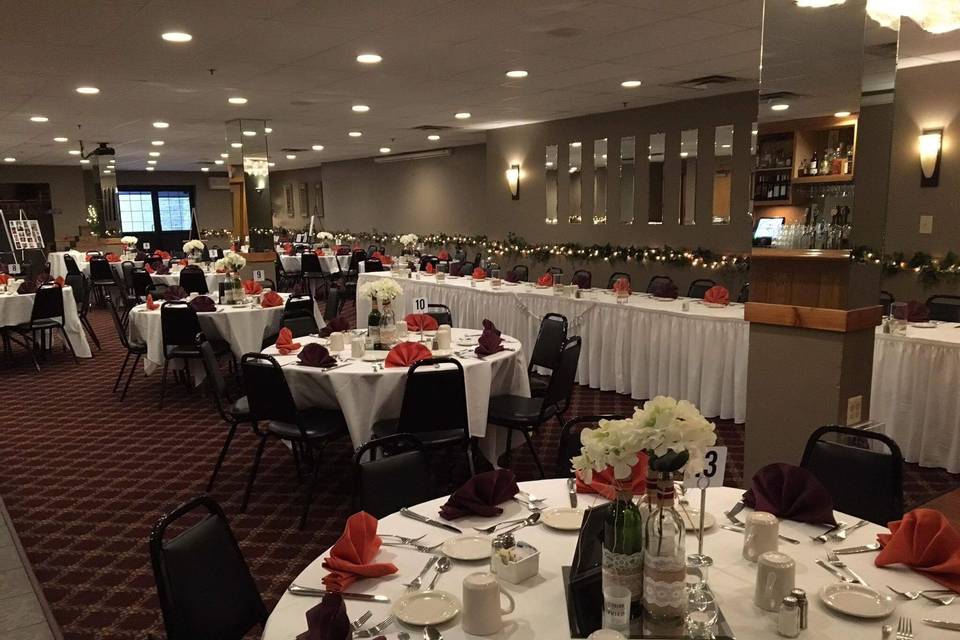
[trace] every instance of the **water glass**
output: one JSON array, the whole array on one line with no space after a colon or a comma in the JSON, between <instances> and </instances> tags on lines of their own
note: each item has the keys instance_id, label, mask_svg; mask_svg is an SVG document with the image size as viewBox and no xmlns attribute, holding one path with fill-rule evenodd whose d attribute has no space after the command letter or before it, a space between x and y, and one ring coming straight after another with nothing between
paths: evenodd
<instances>
[{"instance_id":1,"label":"water glass","mask_svg":"<svg viewBox=\"0 0 960 640\"><path fill-rule=\"evenodd\" d=\"M688 594L686 619L687 631L691 639L714 639L714 627L719 617L719 612L714 595L708 590L689 590Z\"/></svg>"},{"instance_id":2,"label":"water glass","mask_svg":"<svg viewBox=\"0 0 960 640\"><path fill-rule=\"evenodd\" d=\"M908 323L908 305L904 302L895 302L890 305L890 313L892 318L890 334L903 336L906 335Z\"/></svg>"}]
</instances>

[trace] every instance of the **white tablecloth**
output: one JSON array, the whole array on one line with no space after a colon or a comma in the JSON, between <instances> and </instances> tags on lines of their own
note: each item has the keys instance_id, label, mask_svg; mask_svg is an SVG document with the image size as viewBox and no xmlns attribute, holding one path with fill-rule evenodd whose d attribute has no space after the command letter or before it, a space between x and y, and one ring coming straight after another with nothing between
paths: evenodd
<instances>
[{"instance_id":1,"label":"white tablecloth","mask_svg":"<svg viewBox=\"0 0 960 640\"><path fill-rule=\"evenodd\" d=\"M884 620L862 620L837 614L826 608L817 596L820 588L837 580L814 562L824 558L827 547L862 545L873 541L881 528L871 523L849 534L847 541L825 545L812 542L808 536L823 532L823 528L781 520L780 532L803 541L798 545L781 543L780 550L796 560L796 586L806 590L809 598L809 627L800 636L806 640L846 640L881 637L881 624L896 625L898 615L911 617L918 640L952 637L947 632L923 625L919 619L927 617L957 619L956 615L929 602L897 599L897 610ZM496 640L556 640L570 637L561 568L571 564L578 533L552 530L541 524L518 532L516 537L540 550L540 575L520 584L500 583L516 600L516 611L503 619L514 623L488 638ZM738 640L769 640L776 637L776 615L753 606L756 565L742 558L742 534L714 527L705 533L704 552L715 560L707 578L719 605ZM405 591L403 584L416 576L428 556L406 548L382 547L375 561L395 563L400 572L386 578L361 580L351 585L349 591L382 594L391 598L391 604L346 600L346 604L351 620L368 609L374 613L368 625L382 620ZM843 560L869 584L885 592L887 583L905 590L939 588L935 582L902 566L878 568L873 565L875 553L845 555ZM270 616L263 635L263 640L289 640L306 629L305 612L318 603L319 599L284 594ZM427 534L422 543L432 545L454 535L395 514L379 521L378 532L412 536ZM470 573L487 570L486 562L454 562L451 570L439 579L438 588L461 598L463 578ZM564 480L542 480L520 484L522 488L547 498L546 506L567 506ZM742 490L718 487L707 491L707 511L721 521L723 513L741 497ZM515 502L506 502L502 516L489 519L470 517L455 520L455 526L472 533L472 527L526 515L526 510ZM324 551L292 581L302 586L320 587L325 571L321 565ZM460 628L460 616L439 627L446 640L474 639ZM438 507L447 500L443 498L414 507L420 514L437 517ZM580 495L579 506L589 507L603 502L597 496ZM686 540L687 553L696 552L696 536L688 533ZM406 627L397 622L385 631L390 638ZM857 519L837 513L837 517L851 525ZM415 639L423 633L415 628L406 629ZM699 497L691 496L692 508L699 508Z\"/></svg>"},{"instance_id":2,"label":"white tablecloth","mask_svg":"<svg viewBox=\"0 0 960 640\"><path fill-rule=\"evenodd\" d=\"M64 256L68 254L72 256L78 267L82 267L85 263L85 253L74 250L61 252L52 252L48 254L48 261L50 264L50 275L54 278L67 276L67 271L64 259Z\"/></svg>"},{"instance_id":3,"label":"white tablecloth","mask_svg":"<svg viewBox=\"0 0 960 640\"><path fill-rule=\"evenodd\" d=\"M219 294L219 283L223 281L228 277L227 274L215 273L204 273L208 292L212 294ZM168 286L180 285L180 275L178 270L178 272L165 275L151 274L151 278L154 283L162 284Z\"/></svg>"},{"instance_id":4,"label":"white tablecloth","mask_svg":"<svg viewBox=\"0 0 960 640\"><path fill-rule=\"evenodd\" d=\"M346 271L349 267L351 255L338 256L327 255L325 256L318 256L325 273L335 273L338 271L337 266L338 261L341 270ZM281 254L280 257L282 266L287 272L296 273L301 272L301 260L300 255L285 255Z\"/></svg>"},{"instance_id":5,"label":"white tablecloth","mask_svg":"<svg viewBox=\"0 0 960 640\"><path fill-rule=\"evenodd\" d=\"M282 365L295 400L299 406L323 406L341 409L345 416L353 444L358 446L371 439L371 428L376 421L399 418L408 368L386 368L375 372L372 363L360 361L326 372L322 369L293 365L298 359L296 355L279 356L274 346L263 351L275 356ZM505 449L506 431L486 423L490 395L508 394L529 397L530 393L526 362L519 342L504 335L505 345L515 351L503 351L480 360L474 357L458 358L464 369L470 433L480 439L479 446L488 459L495 460ZM456 329L452 332L455 350L465 349L455 343L459 339L479 335L479 331ZM328 342L317 338L297 338L303 346L311 342ZM349 347L339 355L349 357ZM420 334L410 334L407 339L413 340ZM514 443L519 445L522 439L515 438Z\"/></svg>"},{"instance_id":6,"label":"white tablecloth","mask_svg":"<svg viewBox=\"0 0 960 640\"><path fill-rule=\"evenodd\" d=\"M91 358L92 354L83 328L79 318L78 311L71 287L65 285L62 290L64 305L64 319L65 331L73 347L76 356L82 358ZM0 294L0 326L10 326L30 322L35 294Z\"/></svg>"},{"instance_id":7,"label":"white tablecloth","mask_svg":"<svg viewBox=\"0 0 960 640\"><path fill-rule=\"evenodd\" d=\"M630 395L637 400L663 394L694 402L706 416L745 422L749 327L743 318L742 305L710 309L696 300L687 300L690 311L682 311L683 300L659 301L642 294L631 296L629 304L618 304L609 292L595 291L580 299L552 295L552 288L540 289L529 283L492 289L489 279L472 288L469 278L448 278L438 285L433 276L421 275L421 279L397 279L405 293L394 307L399 316L412 312L411 298L423 296L429 302L450 306L456 326L477 328L485 317L493 321L501 330L517 337L528 349L535 343L541 317L550 312L560 313L570 320L569 334L582 336L583 344L577 378L579 384ZM358 296L357 309L358 326L364 327L371 302ZM359 285L378 277L390 277L389 273L361 275Z\"/></svg>"},{"instance_id":8,"label":"white tablecloth","mask_svg":"<svg viewBox=\"0 0 960 640\"><path fill-rule=\"evenodd\" d=\"M960 330L955 323L943 323L934 328L908 327L907 336L895 336L878 331L875 342L870 414L872 420L884 423L884 432L898 443L906 460L927 467L942 467L953 473L960 473L960 396L957 392L956 382L960 377Z\"/></svg>"}]
</instances>

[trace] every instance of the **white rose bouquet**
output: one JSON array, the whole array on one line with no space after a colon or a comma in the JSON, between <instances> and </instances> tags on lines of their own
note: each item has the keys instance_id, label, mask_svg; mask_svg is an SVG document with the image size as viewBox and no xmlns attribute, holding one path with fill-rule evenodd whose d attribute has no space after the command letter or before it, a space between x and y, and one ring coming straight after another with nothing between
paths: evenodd
<instances>
[{"instance_id":1,"label":"white rose bouquet","mask_svg":"<svg viewBox=\"0 0 960 640\"><path fill-rule=\"evenodd\" d=\"M196 252L202 252L205 247L204 243L201 240L195 239L193 240L189 240L183 244L182 250L186 254L190 254Z\"/></svg>"},{"instance_id":2,"label":"white rose bouquet","mask_svg":"<svg viewBox=\"0 0 960 640\"><path fill-rule=\"evenodd\" d=\"M322 240L327 240L325 241L333 240L334 236L330 233L326 231L321 231L316 234L317 239Z\"/></svg>"},{"instance_id":3,"label":"white rose bouquet","mask_svg":"<svg viewBox=\"0 0 960 640\"><path fill-rule=\"evenodd\" d=\"M380 301L384 301L391 302L402 294L402 289L393 278L377 278L361 285L358 290L358 296L370 298L375 298Z\"/></svg>"},{"instance_id":4,"label":"white rose bouquet","mask_svg":"<svg viewBox=\"0 0 960 640\"><path fill-rule=\"evenodd\" d=\"M405 234L400 236L399 241L402 245L407 246L411 246L416 244L420 240L416 234L409 233L411 234Z\"/></svg>"},{"instance_id":5,"label":"white rose bouquet","mask_svg":"<svg viewBox=\"0 0 960 640\"><path fill-rule=\"evenodd\" d=\"M120 238L121 243L125 245L129 249L127 250L131 250L136 246L139 240L136 236L124 236Z\"/></svg>"},{"instance_id":6,"label":"white rose bouquet","mask_svg":"<svg viewBox=\"0 0 960 640\"><path fill-rule=\"evenodd\" d=\"M223 270L229 272L239 272L246 264L246 259L242 256L240 254L231 252L215 262L215 268L218 270Z\"/></svg>"}]
</instances>

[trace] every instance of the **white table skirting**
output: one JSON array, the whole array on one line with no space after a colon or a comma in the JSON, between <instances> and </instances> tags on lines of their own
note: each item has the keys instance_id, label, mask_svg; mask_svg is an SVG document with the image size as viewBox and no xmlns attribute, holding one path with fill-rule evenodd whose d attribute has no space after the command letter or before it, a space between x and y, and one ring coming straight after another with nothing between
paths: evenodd
<instances>
[{"instance_id":1,"label":"white table skirting","mask_svg":"<svg viewBox=\"0 0 960 640\"><path fill-rule=\"evenodd\" d=\"M91 358L92 354L83 328L79 318L78 311L71 286L63 286L62 291L64 306L64 323L65 331L73 347L76 356L80 358ZM0 326L13 326L30 321L35 294L0 294Z\"/></svg>"},{"instance_id":2,"label":"white table skirting","mask_svg":"<svg viewBox=\"0 0 960 640\"><path fill-rule=\"evenodd\" d=\"M325 273L334 273L338 272L337 261L341 270L346 271L349 267L351 255L339 256L327 255L325 256L318 256ZM299 255L280 255L282 267L288 272L293 273L299 273L301 270L301 259Z\"/></svg>"},{"instance_id":3,"label":"white table skirting","mask_svg":"<svg viewBox=\"0 0 960 640\"><path fill-rule=\"evenodd\" d=\"M642 295L631 296L629 304L618 304L608 292L592 292L589 299L554 296L551 289L538 289L529 283L492 290L489 280L472 287L468 278L448 278L439 285L432 276L421 275L421 279L398 279L404 293L394 306L400 318L412 311L412 298L423 297L429 302L450 306L456 327L480 328L483 318L491 319L503 332L517 337L528 351L534 345L541 317L550 312L563 314L570 322L569 334L582 336L583 344L577 377L580 384L630 395L636 399L647 399L662 394L694 402L706 416L745 422L749 325L743 319L743 307L708 308L695 300L688 300L690 311L682 311L683 299L662 302ZM364 328L371 302L358 296L357 325ZM361 275L359 285L378 277L390 277L390 273Z\"/></svg>"},{"instance_id":4,"label":"white table skirting","mask_svg":"<svg viewBox=\"0 0 960 640\"><path fill-rule=\"evenodd\" d=\"M516 585L500 580L502 588L516 600L516 611L504 616L505 628L488 638L495 640L557 640L570 638L561 567L571 565L578 537L576 532L556 531L542 524L517 531L516 537L540 550L539 575ZM785 520L780 522L780 532L803 541L798 545L780 543L780 550L796 561L796 586L805 590L809 599L808 627L802 634L803 640L848 640L880 637L881 624L896 624L899 616L913 618L918 640L949 638L948 632L923 625L920 618L957 618L927 601L896 599L897 609L885 620L862 620L830 611L818 597L819 590L837 579L815 563L825 557L825 545L812 543L809 536L824 532L824 528ZM777 614L761 610L753 604L757 565L742 558L743 535L714 526L704 534L704 553L714 558L707 578L719 606L738 640L769 640L777 637ZM390 603L345 600L348 614L352 620L368 609L373 613L368 625L384 620L407 588L403 585L417 575L428 556L408 548L382 547L374 561L394 563L399 572L379 579L361 579L348 588L352 592L383 594L391 599ZM846 563L869 584L885 593L887 583L904 590L931 589L940 586L918 573L900 565L883 568L874 567L875 552L843 556ZM262 640L289 640L307 629L305 613L320 600L284 593L269 617ZM421 543L431 546L455 535L395 514L379 520L378 532L416 537L426 533ZM440 577L436 588L462 597L462 580L470 573L489 570L487 563L453 561L451 570ZM546 498L545 506L568 506L564 480L556 479L521 483L521 488ZM707 511L721 522L724 514L742 495L742 489L716 488L707 490ZM512 500L501 504L503 514L495 518L466 517L454 521L455 526L473 534L473 527L527 515L527 510ZM291 581L301 586L322 587L324 551ZM828 547L862 545L875 541L876 534L887 529L869 524L849 534L846 542ZM446 640L467 640L477 638L462 631L460 615L438 627ZM413 507L416 512L437 519L439 507L447 497ZM422 636L422 630L396 622L384 632L388 638L406 629L414 639ZM579 495L579 507L594 507L604 501L593 495ZM698 545L693 532L686 534L686 553L694 553ZM853 524L857 518L836 513L837 518ZM690 497L692 509L699 508L699 495Z\"/></svg>"},{"instance_id":5,"label":"white table skirting","mask_svg":"<svg viewBox=\"0 0 960 640\"><path fill-rule=\"evenodd\" d=\"M296 355L279 356L274 346L263 351L275 356L282 365L296 403L302 407L315 406L339 408L343 411L355 448L371 439L371 428L376 421L399 418L408 368L386 368L375 372L371 363L359 361L327 372L318 368L293 365L298 359ZM479 438L481 451L492 461L505 450L506 431L487 423L488 402L492 395L508 394L530 397L526 363L520 343L504 335L506 345L516 351L505 351L480 359L471 357L459 358L464 371L470 433ZM452 333L454 341L468 333L476 336L479 332L454 329ZM302 346L312 342L328 342L317 338L304 337L296 339ZM346 350L338 355L350 357L349 343ZM514 444L520 444L523 438L514 438ZM414 340L417 334L410 334L409 339Z\"/></svg>"}]
</instances>

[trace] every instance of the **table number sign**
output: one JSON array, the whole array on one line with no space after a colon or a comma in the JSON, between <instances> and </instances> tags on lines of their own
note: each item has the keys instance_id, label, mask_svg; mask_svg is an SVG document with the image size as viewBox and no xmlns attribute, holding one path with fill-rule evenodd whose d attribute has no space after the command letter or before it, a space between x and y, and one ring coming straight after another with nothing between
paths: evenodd
<instances>
[{"instance_id":1,"label":"table number sign","mask_svg":"<svg viewBox=\"0 0 960 640\"><path fill-rule=\"evenodd\" d=\"M426 312L427 306L427 299L423 297L419 297L412 300L414 313L422 314Z\"/></svg>"},{"instance_id":2,"label":"table number sign","mask_svg":"<svg viewBox=\"0 0 960 640\"><path fill-rule=\"evenodd\" d=\"M704 468L702 472L685 478L684 485L687 488L706 488L723 486L727 456L727 447L723 446L707 448L704 457Z\"/></svg>"},{"instance_id":3,"label":"table number sign","mask_svg":"<svg viewBox=\"0 0 960 640\"><path fill-rule=\"evenodd\" d=\"M220 253L219 249L210 249L208 252L209 256L211 259L215 259L219 258Z\"/></svg>"},{"instance_id":4,"label":"table number sign","mask_svg":"<svg viewBox=\"0 0 960 640\"><path fill-rule=\"evenodd\" d=\"M254 269L253 272L253 279L257 282L261 282L265 280L265 274L264 270L260 269Z\"/></svg>"},{"instance_id":5,"label":"table number sign","mask_svg":"<svg viewBox=\"0 0 960 640\"><path fill-rule=\"evenodd\" d=\"M142 244L142 248L145 250L150 250L151 246L151 243L149 242L143 242Z\"/></svg>"},{"instance_id":6,"label":"table number sign","mask_svg":"<svg viewBox=\"0 0 960 640\"><path fill-rule=\"evenodd\" d=\"M12 264L7 265L7 270L10 275L17 275L21 274L21 265L14 263L10 263Z\"/></svg>"}]
</instances>

